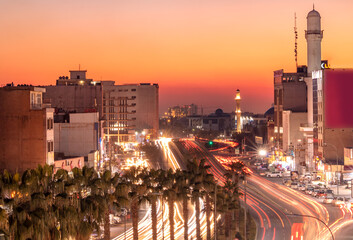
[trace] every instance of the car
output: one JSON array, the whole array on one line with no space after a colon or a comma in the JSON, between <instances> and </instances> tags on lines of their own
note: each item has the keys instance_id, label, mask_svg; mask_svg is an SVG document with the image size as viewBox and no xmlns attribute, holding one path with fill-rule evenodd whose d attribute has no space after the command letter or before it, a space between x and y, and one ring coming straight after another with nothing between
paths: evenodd
<instances>
[{"instance_id":1,"label":"car","mask_svg":"<svg viewBox=\"0 0 353 240\"><path fill-rule=\"evenodd\" d=\"M292 182L290 186L292 189L298 189L298 183L296 182Z\"/></svg>"},{"instance_id":2,"label":"car","mask_svg":"<svg viewBox=\"0 0 353 240\"><path fill-rule=\"evenodd\" d=\"M305 191L306 187L306 185L301 183L302 184L298 184L298 190L303 191Z\"/></svg>"},{"instance_id":3,"label":"car","mask_svg":"<svg viewBox=\"0 0 353 240\"><path fill-rule=\"evenodd\" d=\"M320 190L321 189L317 187L315 188L314 189L311 194L313 197L316 197Z\"/></svg>"},{"instance_id":4,"label":"car","mask_svg":"<svg viewBox=\"0 0 353 240\"><path fill-rule=\"evenodd\" d=\"M291 172L289 171L284 171L283 173L283 177L290 177L291 176Z\"/></svg>"},{"instance_id":5,"label":"car","mask_svg":"<svg viewBox=\"0 0 353 240\"><path fill-rule=\"evenodd\" d=\"M315 196L315 197L320 198L324 198L328 195L327 194L324 189L320 189Z\"/></svg>"},{"instance_id":6,"label":"car","mask_svg":"<svg viewBox=\"0 0 353 240\"><path fill-rule=\"evenodd\" d=\"M275 172L271 172L267 174L267 177L278 177L279 178L283 176L282 172L278 171L273 171Z\"/></svg>"},{"instance_id":7,"label":"car","mask_svg":"<svg viewBox=\"0 0 353 240\"><path fill-rule=\"evenodd\" d=\"M341 204L345 204L345 198L343 197L339 197L335 198L332 202L331 201L332 205L336 206L340 206Z\"/></svg>"},{"instance_id":8,"label":"car","mask_svg":"<svg viewBox=\"0 0 353 240\"><path fill-rule=\"evenodd\" d=\"M110 222L111 225L120 223L121 222L121 218L118 216L112 215L114 214L109 214Z\"/></svg>"},{"instance_id":9,"label":"car","mask_svg":"<svg viewBox=\"0 0 353 240\"><path fill-rule=\"evenodd\" d=\"M325 193L328 195L331 195L329 194L333 195L333 193L334 195L333 190L329 189L325 189Z\"/></svg>"},{"instance_id":10,"label":"car","mask_svg":"<svg viewBox=\"0 0 353 240\"><path fill-rule=\"evenodd\" d=\"M334 196L333 195L329 195L327 196L323 199L323 203L328 204L332 203L333 199L334 201Z\"/></svg>"},{"instance_id":11,"label":"car","mask_svg":"<svg viewBox=\"0 0 353 240\"><path fill-rule=\"evenodd\" d=\"M309 184L306 188L305 193L309 195L311 195L314 190L314 187L310 185Z\"/></svg>"},{"instance_id":12,"label":"car","mask_svg":"<svg viewBox=\"0 0 353 240\"><path fill-rule=\"evenodd\" d=\"M253 164L256 166L261 166L262 164L263 163L258 161Z\"/></svg>"}]
</instances>

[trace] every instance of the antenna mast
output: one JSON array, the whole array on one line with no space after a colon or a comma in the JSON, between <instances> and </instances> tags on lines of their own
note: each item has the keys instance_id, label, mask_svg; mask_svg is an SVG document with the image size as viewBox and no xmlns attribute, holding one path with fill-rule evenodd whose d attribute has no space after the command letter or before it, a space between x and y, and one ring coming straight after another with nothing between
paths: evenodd
<instances>
[{"instance_id":1,"label":"antenna mast","mask_svg":"<svg viewBox=\"0 0 353 240\"><path fill-rule=\"evenodd\" d=\"M295 55L295 59L296 67L298 67L297 54L297 43L298 35L296 22L297 16L296 18L296 14L295 12L294 17L295 22L294 20L294 25L295 41L295 47L294 51Z\"/></svg>"}]
</instances>

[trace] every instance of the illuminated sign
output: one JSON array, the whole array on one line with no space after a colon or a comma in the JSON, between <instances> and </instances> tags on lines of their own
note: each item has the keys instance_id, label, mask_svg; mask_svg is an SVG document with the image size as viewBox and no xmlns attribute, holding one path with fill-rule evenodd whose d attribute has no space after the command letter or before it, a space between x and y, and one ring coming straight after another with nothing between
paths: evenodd
<instances>
[{"instance_id":1,"label":"illuminated sign","mask_svg":"<svg viewBox=\"0 0 353 240\"><path fill-rule=\"evenodd\" d=\"M327 60L322 60L321 63L321 69L330 69L330 65L329 65Z\"/></svg>"}]
</instances>

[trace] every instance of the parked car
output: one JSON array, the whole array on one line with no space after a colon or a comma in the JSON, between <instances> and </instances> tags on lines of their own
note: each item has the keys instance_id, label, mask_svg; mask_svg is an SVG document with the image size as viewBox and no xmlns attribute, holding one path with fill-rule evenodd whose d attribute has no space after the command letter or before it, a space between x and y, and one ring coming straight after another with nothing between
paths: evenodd
<instances>
[{"instance_id":1,"label":"parked car","mask_svg":"<svg viewBox=\"0 0 353 240\"><path fill-rule=\"evenodd\" d=\"M324 189L320 189L315 196L315 197L322 198L326 197L327 195L327 194Z\"/></svg>"},{"instance_id":2,"label":"parked car","mask_svg":"<svg viewBox=\"0 0 353 240\"><path fill-rule=\"evenodd\" d=\"M110 222L110 224L117 224L121 222L121 218L118 216L112 215L114 214L109 214Z\"/></svg>"},{"instance_id":3,"label":"parked car","mask_svg":"<svg viewBox=\"0 0 353 240\"><path fill-rule=\"evenodd\" d=\"M320 188L316 188L318 187L314 188L313 192L310 194L314 197L316 197L320 190Z\"/></svg>"},{"instance_id":4,"label":"parked car","mask_svg":"<svg viewBox=\"0 0 353 240\"><path fill-rule=\"evenodd\" d=\"M323 201L323 203L329 204L330 202L331 204L334 199L334 196L333 195L329 195L325 197Z\"/></svg>"},{"instance_id":5,"label":"parked car","mask_svg":"<svg viewBox=\"0 0 353 240\"><path fill-rule=\"evenodd\" d=\"M299 184L298 185L298 190L303 191L305 191L306 187L306 185L301 183Z\"/></svg>"},{"instance_id":6,"label":"parked car","mask_svg":"<svg viewBox=\"0 0 353 240\"><path fill-rule=\"evenodd\" d=\"M278 177L278 178L283 176L282 172L278 171L273 171L275 172L271 172L267 174L267 177Z\"/></svg>"},{"instance_id":7,"label":"parked car","mask_svg":"<svg viewBox=\"0 0 353 240\"><path fill-rule=\"evenodd\" d=\"M298 189L298 183L296 182L292 182L290 186L292 189Z\"/></svg>"},{"instance_id":8,"label":"parked car","mask_svg":"<svg viewBox=\"0 0 353 240\"><path fill-rule=\"evenodd\" d=\"M291 172L289 171L284 171L282 175L284 176L282 177L290 177L291 176Z\"/></svg>"},{"instance_id":9,"label":"parked car","mask_svg":"<svg viewBox=\"0 0 353 240\"><path fill-rule=\"evenodd\" d=\"M314 187L310 185L309 184L306 188L305 193L309 195L311 195L314 190Z\"/></svg>"},{"instance_id":10,"label":"parked car","mask_svg":"<svg viewBox=\"0 0 353 240\"><path fill-rule=\"evenodd\" d=\"M345 198L343 197L339 197L335 198L332 202L332 205L337 206L342 205L340 204L345 204Z\"/></svg>"}]
</instances>

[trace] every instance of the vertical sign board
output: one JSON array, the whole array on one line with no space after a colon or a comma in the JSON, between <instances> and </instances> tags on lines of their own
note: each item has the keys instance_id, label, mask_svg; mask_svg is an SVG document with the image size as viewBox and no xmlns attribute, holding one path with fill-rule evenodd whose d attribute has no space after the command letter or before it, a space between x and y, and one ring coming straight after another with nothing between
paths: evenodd
<instances>
[{"instance_id":1,"label":"vertical sign board","mask_svg":"<svg viewBox=\"0 0 353 240\"><path fill-rule=\"evenodd\" d=\"M353 198L353 179L351 179L351 198Z\"/></svg>"}]
</instances>

